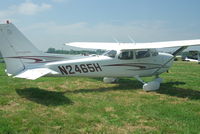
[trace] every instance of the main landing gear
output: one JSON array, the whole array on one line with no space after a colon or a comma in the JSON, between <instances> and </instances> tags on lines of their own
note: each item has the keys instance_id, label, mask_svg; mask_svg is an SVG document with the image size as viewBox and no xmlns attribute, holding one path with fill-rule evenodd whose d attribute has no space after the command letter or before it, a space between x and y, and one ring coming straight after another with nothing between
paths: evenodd
<instances>
[{"instance_id":1,"label":"main landing gear","mask_svg":"<svg viewBox=\"0 0 200 134\"><path fill-rule=\"evenodd\" d=\"M104 83L114 83L118 82L119 79L117 78L105 77L103 79Z\"/></svg>"},{"instance_id":2,"label":"main landing gear","mask_svg":"<svg viewBox=\"0 0 200 134\"><path fill-rule=\"evenodd\" d=\"M146 91L154 91L159 89L160 87L160 83L164 82L163 81L163 79L161 78L158 77L160 76L156 76L156 78L152 81L148 82L144 82L139 76L134 76L136 79L142 83L143 83L143 90ZM118 81L118 78L104 77L103 80L105 83L114 83Z\"/></svg>"},{"instance_id":3,"label":"main landing gear","mask_svg":"<svg viewBox=\"0 0 200 134\"><path fill-rule=\"evenodd\" d=\"M147 83L142 80L139 76L135 76L135 78L139 81L143 83L143 90L146 91L154 91L159 89L160 87L160 83L164 82L163 81L163 79L158 77L157 75L156 77L153 81L149 82L147 82Z\"/></svg>"}]
</instances>

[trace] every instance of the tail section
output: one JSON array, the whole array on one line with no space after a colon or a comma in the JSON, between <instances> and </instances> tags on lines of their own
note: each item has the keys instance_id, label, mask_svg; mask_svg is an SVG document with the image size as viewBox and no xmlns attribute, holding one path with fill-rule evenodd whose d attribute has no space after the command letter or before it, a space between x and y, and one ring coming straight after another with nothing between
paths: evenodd
<instances>
[{"instance_id":1,"label":"tail section","mask_svg":"<svg viewBox=\"0 0 200 134\"><path fill-rule=\"evenodd\" d=\"M27 60L33 60L36 62L41 60L42 59L32 58L34 56L40 56L45 55L37 49L13 24L6 23L8 24L0 24L0 50L2 54L6 64L7 72L9 74L15 75L24 70L26 65L25 64L24 59Z\"/></svg>"}]
</instances>

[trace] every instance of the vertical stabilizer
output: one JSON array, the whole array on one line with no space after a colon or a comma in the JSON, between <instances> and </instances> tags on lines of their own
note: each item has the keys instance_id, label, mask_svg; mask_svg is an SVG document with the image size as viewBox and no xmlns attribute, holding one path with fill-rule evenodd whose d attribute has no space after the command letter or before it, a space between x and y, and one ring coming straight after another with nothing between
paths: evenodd
<instances>
[{"instance_id":1,"label":"vertical stabilizer","mask_svg":"<svg viewBox=\"0 0 200 134\"><path fill-rule=\"evenodd\" d=\"M14 75L25 69L25 67L24 62L23 62L21 57L32 56L38 56L42 55L42 52L41 52L22 34L13 24L9 23L5 24L0 24L0 50L5 61L7 70L7 73L10 74Z\"/></svg>"}]
</instances>

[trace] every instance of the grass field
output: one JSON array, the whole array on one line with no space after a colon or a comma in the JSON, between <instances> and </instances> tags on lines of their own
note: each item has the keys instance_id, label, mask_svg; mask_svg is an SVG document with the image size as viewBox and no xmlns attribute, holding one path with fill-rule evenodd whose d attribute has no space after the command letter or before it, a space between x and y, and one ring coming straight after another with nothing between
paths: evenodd
<instances>
[{"instance_id":1,"label":"grass field","mask_svg":"<svg viewBox=\"0 0 200 134\"><path fill-rule=\"evenodd\" d=\"M180 133L193 134L200 133L200 66L196 63L180 62L175 62L169 73L165 73L160 76L165 79L159 91L153 92L146 92L142 90L142 84L133 78L124 78L115 84L104 84L100 78L66 77L61 78L55 77L50 78L46 77L33 81L8 77L4 72L5 65L0 63L0 134L24 134L48 134L55 133L59 134L100 133L122 134L131 133ZM152 78L145 78L146 81Z\"/></svg>"}]
</instances>

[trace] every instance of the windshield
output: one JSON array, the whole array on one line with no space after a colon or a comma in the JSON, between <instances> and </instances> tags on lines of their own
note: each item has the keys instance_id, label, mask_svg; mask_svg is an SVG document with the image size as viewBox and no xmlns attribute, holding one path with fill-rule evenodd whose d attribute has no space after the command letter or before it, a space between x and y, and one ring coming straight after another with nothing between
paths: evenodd
<instances>
[{"instance_id":1,"label":"windshield","mask_svg":"<svg viewBox=\"0 0 200 134\"><path fill-rule=\"evenodd\" d=\"M106 52L102 55L107 56L113 58L116 56L117 52L118 51L112 50Z\"/></svg>"},{"instance_id":2,"label":"windshield","mask_svg":"<svg viewBox=\"0 0 200 134\"><path fill-rule=\"evenodd\" d=\"M155 49L151 49L150 51L152 56L157 56L158 54L157 50Z\"/></svg>"}]
</instances>

